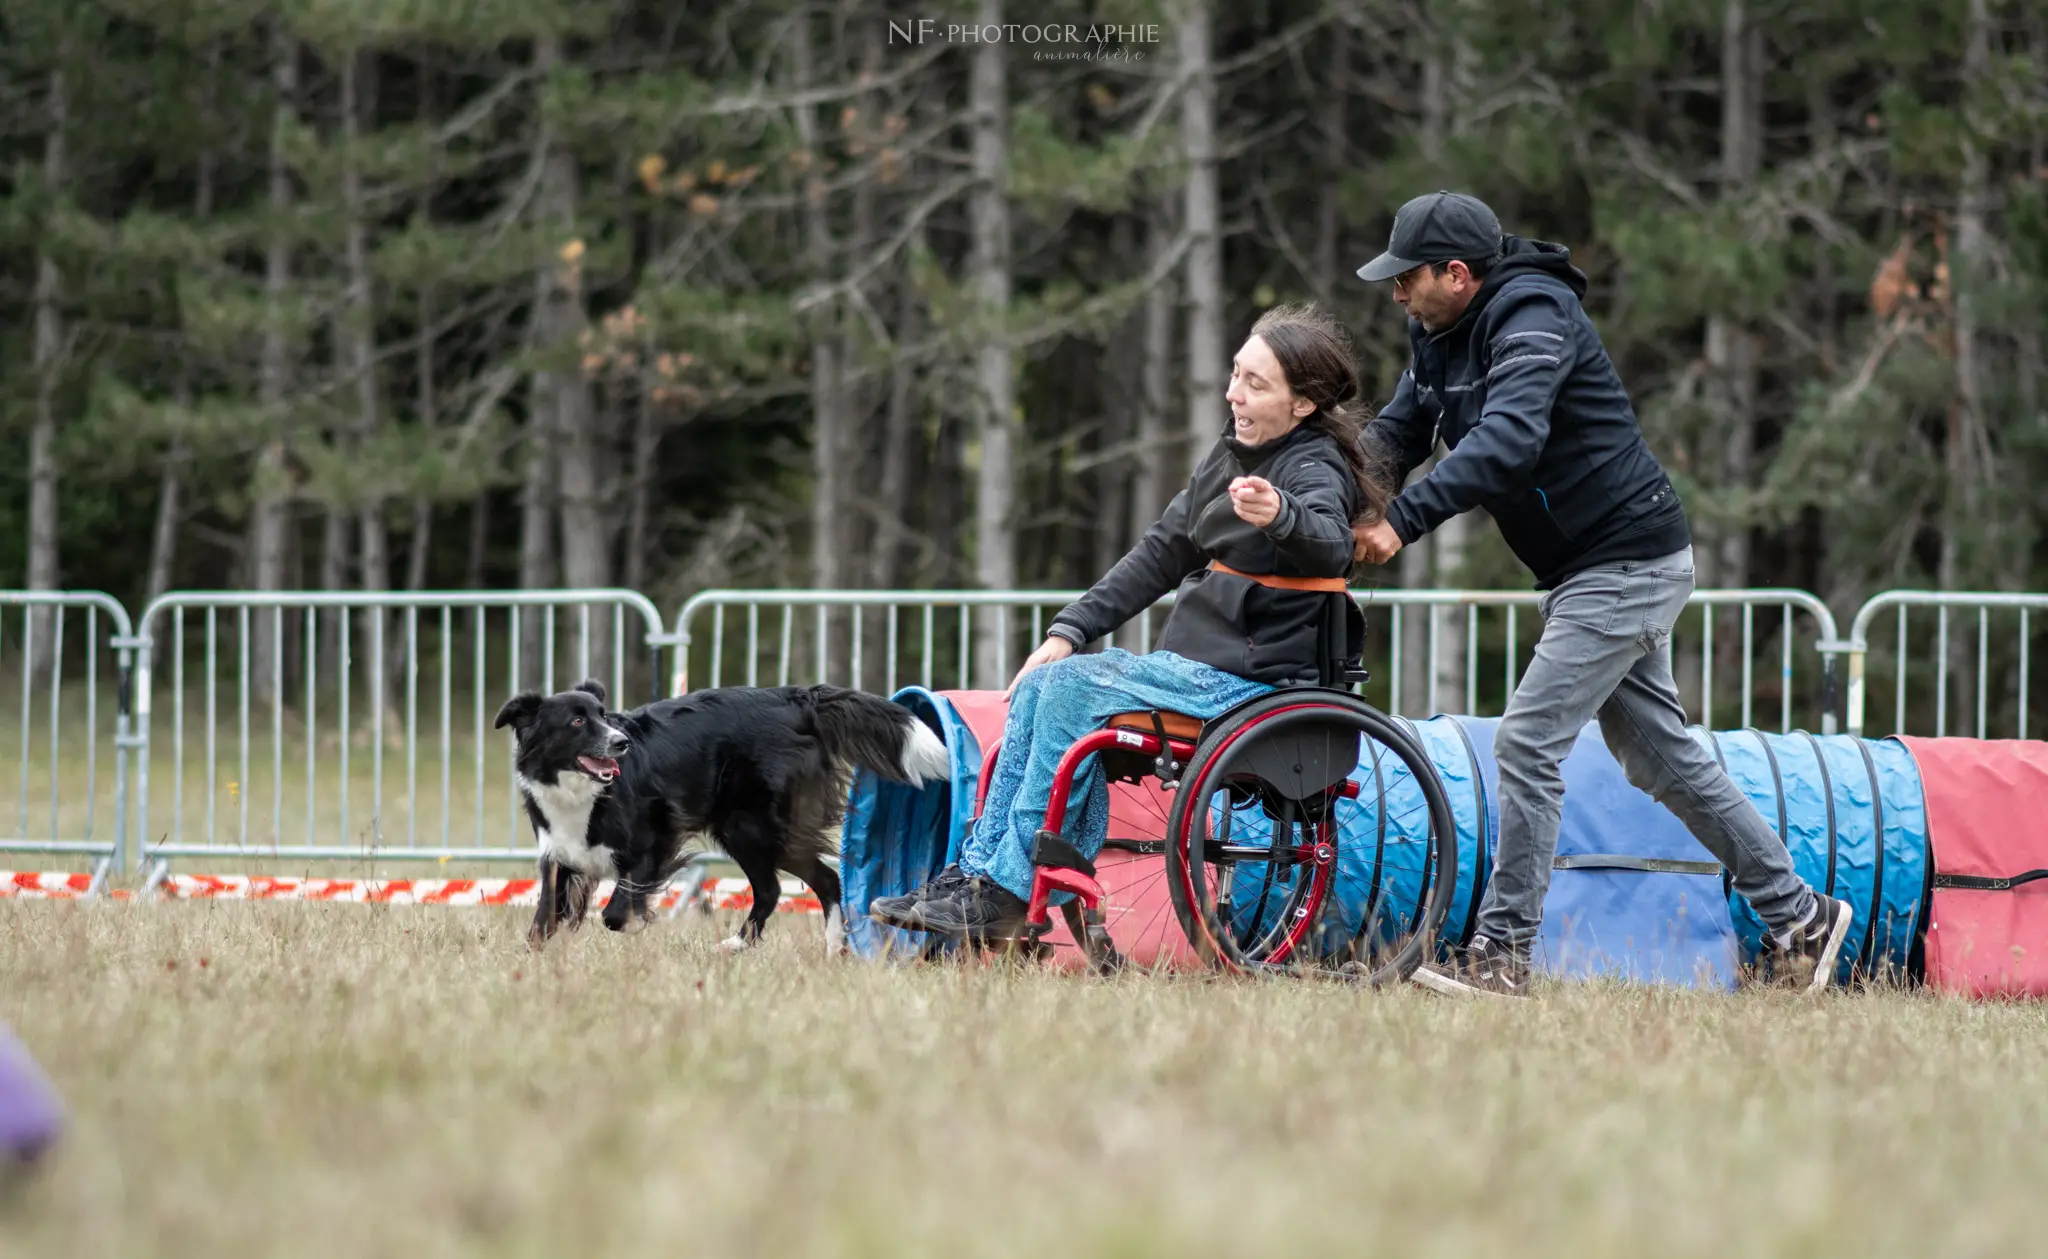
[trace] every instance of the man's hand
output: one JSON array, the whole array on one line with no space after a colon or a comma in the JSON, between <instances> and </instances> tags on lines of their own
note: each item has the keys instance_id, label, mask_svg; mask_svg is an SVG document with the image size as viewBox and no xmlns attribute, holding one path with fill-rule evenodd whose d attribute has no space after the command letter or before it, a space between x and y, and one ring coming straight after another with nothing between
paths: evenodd
<instances>
[{"instance_id":1,"label":"man's hand","mask_svg":"<svg viewBox=\"0 0 2048 1259\"><path fill-rule=\"evenodd\" d=\"M1279 492L1265 479L1254 476L1241 476L1231 482L1229 488L1233 507L1239 518L1259 529L1267 528L1277 519L1280 508Z\"/></svg>"},{"instance_id":2,"label":"man's hand","mask_svg":"<svg viewBox=\"0 0 2048 1259\"><path fill-rule=\"evenodd\" d=\"M1008 701L1018 684L1028 673L1042 666L1071 656L1076 651L1071 641L1057 635L1048 635L1044 643L1028 657L1003 694L1004 701Z\"/></svg>"},{"instance_id":3,"label":"man's hand","mask_svg":"<svg viewBox=\"0 0 2048 1259\"><path fill-rule=\"evenodd\" d=\"M1402 548L1403 543L1391 524L1383 520L1373 524L1356 524L1352 529L1354 540L1354 562L1362 561L1377 564L1385 564Z\"/></svg>"}]
</instances>

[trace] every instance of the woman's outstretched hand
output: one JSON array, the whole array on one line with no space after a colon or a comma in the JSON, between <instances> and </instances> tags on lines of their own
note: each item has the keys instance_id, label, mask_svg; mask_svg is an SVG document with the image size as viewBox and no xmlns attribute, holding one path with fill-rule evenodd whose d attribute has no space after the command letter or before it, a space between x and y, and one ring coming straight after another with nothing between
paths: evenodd
<instances>
[{"instance_id":1,"label":"woman's outstretched hand","mask_svg":"<svg viewBox=\"0 0 2048 1259\"><path fill-rule=\"evenodd\" d=\"M1076 650L1070 641L1057 635L1049 635L1043 644L1031 654L1020 668L1005 691L1003 697L1007 703L1019 682L1029 673L1037 668L1071 656Z\"/></svg>"},{"instance_id":2,"label":"woman's outstretched hand","mask_svg":"<svg viewBox=\"0 0 2048 1259\"><path fill-rule=\"evenodd\" d=\"M1279 493L1266 479L1254 476L1240 476L1231 482L1229 488L1233 508L1240 519L1260 529L1270 526L1278 516L1280 508Z\"/></svg>"}]
</instances>

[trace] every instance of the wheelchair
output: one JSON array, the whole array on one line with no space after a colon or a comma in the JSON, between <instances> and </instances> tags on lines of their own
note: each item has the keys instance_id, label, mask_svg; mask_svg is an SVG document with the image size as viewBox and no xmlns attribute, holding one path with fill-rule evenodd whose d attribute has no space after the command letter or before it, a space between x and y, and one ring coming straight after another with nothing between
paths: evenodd
<instances>
[{"instance_id":1,"label":"wheelchair","mask_svg":"<svg viewBox=\"0 0 2048 1259\"><path fill-rule=\"evenodd\" d=\"M1163 877L1179 932L1200 960L1225 973L1313 973L1379 985L1404 981L1436 947L1457 882L1457 837L1450 803L1421 743L1403 726L1349 689L1370 679L1363 667L1364 617L1349 592L1333 592L1319 632L1319 680L1258 696L1208 721L1170 711L1123 712L1065 749L1032 850L1034 873L1027 919L1017 938L1000 943L1027 956L1048 957L1053 894L1068 893L1060 908L1067 935L1098 973L1112 973L1128 964L1105 912L1111 899L1096 865L1061 836L1075 779L1090 756L1099 757L1107 782L1156 783L1168 800L1154 835L1120 835L1114 819L1103 851L1163 857ZM974 811L978 826L1002 747L998 741L984 752Z\"/></svg>"}]
</instances>

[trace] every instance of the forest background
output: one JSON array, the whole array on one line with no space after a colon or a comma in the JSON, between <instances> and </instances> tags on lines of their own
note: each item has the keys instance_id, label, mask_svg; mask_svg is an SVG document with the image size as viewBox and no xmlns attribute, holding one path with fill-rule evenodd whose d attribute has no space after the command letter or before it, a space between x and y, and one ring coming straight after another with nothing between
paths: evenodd
<instances>
[{"instance_id":1,"label":"forest background","mask_svg":"<svg viewBox=\"0 0 2048 1259\"><path fill-rule=\"evenodd\" d=\"M1369 400L1384 400L1408 353L1398 307L1354 278L1406 197L1447 186L1486 197L1511 231L1566 243L1592 279L1588 305L1693 518L1703 587L1801 586L1846 616L1881 588L2041 589L2048 474L2048 9L2018 0L1364 0L745 3L624 0L0 0L0 586L104 589L135 606L167 588L382 589L633 586L667 607L707 585L865 587L1084 586L1125 550L1222 427L1228 358L1259 310L1283 299L1325 302L1356 335ZM1386 582L1433 587L1526 585L1484 517L1465 517L1402 555Z\"/></svg>"}]
</instances>

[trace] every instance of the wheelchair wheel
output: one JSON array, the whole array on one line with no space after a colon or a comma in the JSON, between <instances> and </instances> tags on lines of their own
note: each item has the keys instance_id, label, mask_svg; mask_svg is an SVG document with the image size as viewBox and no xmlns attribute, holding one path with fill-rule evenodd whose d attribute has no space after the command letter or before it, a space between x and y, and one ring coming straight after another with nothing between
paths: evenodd
<instances>
[{"instance_id":1,"label":"wheelchair wheel","mask_svg":"<svg viewBox=\"0 0 2048 1259\"><path fill-rule=\"evenodd\" d=\"M1189 940L1214 966L1231 971L1328 967L1373 983L1402 982L1434 949L1456 888L1457 836L1449 801L1423 749L1403 726L1351 694L1332 690L1275 692L1226 716L1206 733L1174 795L1166 826L1166 876L1176 915Z\"/></svg>"}]
</instances>

